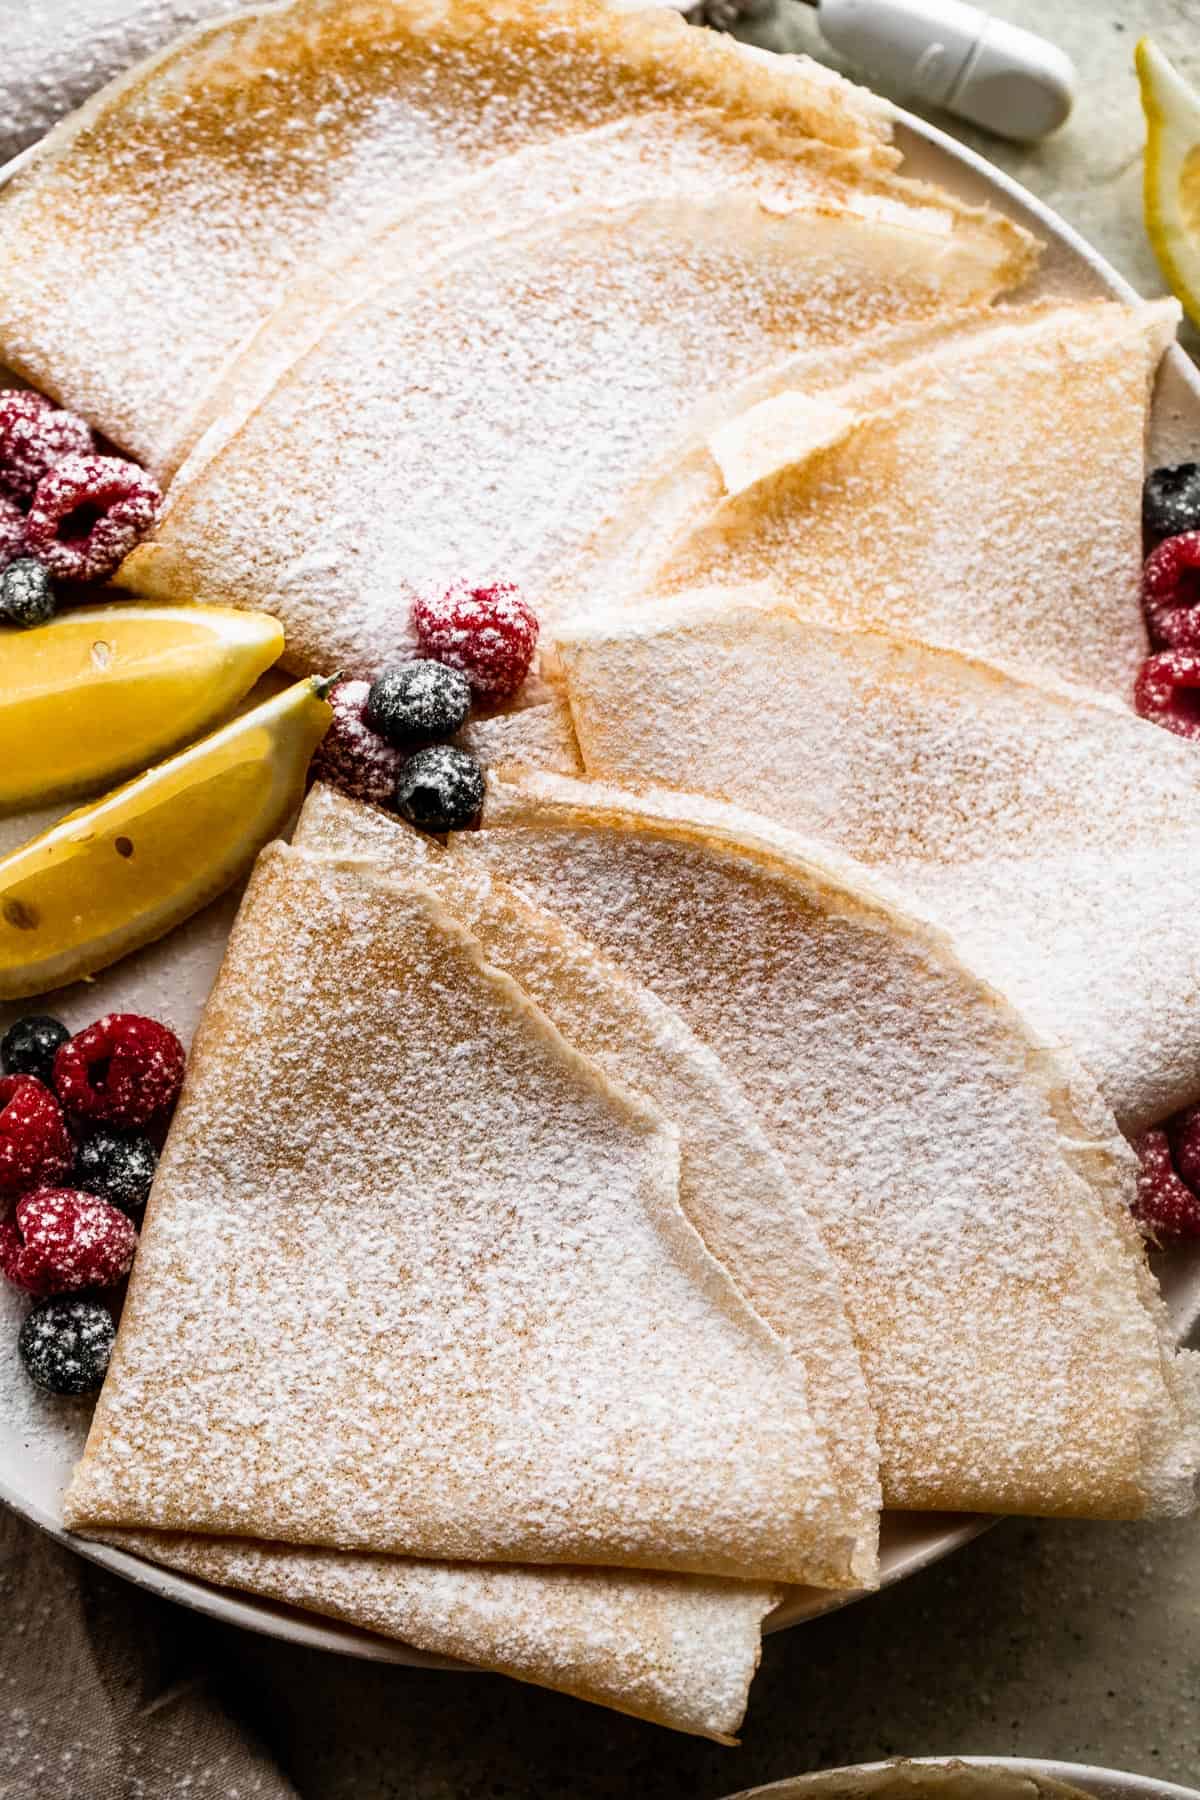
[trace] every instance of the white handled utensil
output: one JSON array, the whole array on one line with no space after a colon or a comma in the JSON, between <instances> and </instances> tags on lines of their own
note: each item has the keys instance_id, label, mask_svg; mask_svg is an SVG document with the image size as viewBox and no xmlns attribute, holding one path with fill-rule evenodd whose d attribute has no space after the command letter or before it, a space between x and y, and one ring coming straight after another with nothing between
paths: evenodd
<instances>
[{"instance_id":1,"label":"white handled utensil","mask_svg":"<svg viewBox=\"0 0 1200 1800\"><path fill-rule=\"evenodd\" d=\"M1077 80L1073 63L1063 51L1034 33L995 18L962 0L805 0L816 9L819 28L830 45L876 80L921 102L940 107L1000 135L1023 142L1041 138L1064 124L1074 102ZM728 29L741 17L756 17L765 9L759 0L665 0L695 22Z\"/></svg>"}]
</instances>

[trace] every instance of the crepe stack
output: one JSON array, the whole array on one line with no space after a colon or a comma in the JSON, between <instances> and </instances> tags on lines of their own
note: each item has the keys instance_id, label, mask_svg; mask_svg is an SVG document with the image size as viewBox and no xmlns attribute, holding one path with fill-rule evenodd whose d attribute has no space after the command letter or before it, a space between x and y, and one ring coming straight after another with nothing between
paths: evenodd
<instances>
[{"instance_id":1,"label":"crepe stack","mask_svg":"<svg viewBox=\"0 0 1200 1800\"><path fill-rule=\"evenodd\" d=\"M162 1164L114 1361L66 1510L75 1527L209 1533L207 1540L141 1536L135 1544L167 1560L693 1729L726 1736L738 1722L757 1655L757 1625L787 1580L857 1585L874 1579L878 1491L871 1416L830 1259L742 1095L664 1006L591 968L589 953L528 909L449 870L435 877L459 913L434 896L422 841L317 790L291 850L273 849L261 861L192 1053L188 1083ZM543 998L590 1035L586 1057L490 958L506 946ZM607 1572L444 1568L399 1558L608 1564ZM305 1555L242 1543L245 1538L323 1547ZM738 1288L705 1248L695 1223L720 1245ZM659 1099L616 1085L635 1074ZM641 1567L687 1575L617 1575Z\"/></svg>"},{"instance_id":2,"label":"crepe stack","mask_svg":"<svg viewBox=\"0 0 1200 1800\"><path fill-rule=\"evenodd\" d=\"M846 166L884 173L896 160L881 103L807 62L763 66L714 36L701 37L658 10L630 15L584 1L454 0L434 10L401 0L296 0L202 28L108 88L50 136L7 198L0 233L0 340L6 360L34 382L79 407L122 446L157 467L222 364L273 308L289 278L344 247L379 209L405 203L514 151L653 110L751 120L840 152ZM90 195L86 221L73 201L81 188Z\"/></svg>"},{"instance_id":3,"label":"crepe stack","mask_svg":"<svg viewBox=\"0 0 1200 1800\"><path fill-rule=\"evenodd\" d=\"M496 786L489 828L439 849L378 812L315 789L292 847L264 853L200 1031L154 1192L112 1367L66 1508L70 1524L178 1566L713 1736L735 1730L757 1653L757 1626L786 1581L870 1582L874 1568L877 1425L885 1497L893 1504L1142 1515L1186 1506L1195 1454L1191 1370L1175 1358L1127 1209L1133 1162L1094 1091L929 932L795 839L712 802L666 808L548 773Z\"/></svg>"},{"instance_id":4,"label":"crepe stack","mask_svg":"<svg viewBox=\"0 0 1200 1800\"><path fill-rule=\"evenodd\" d=\"M583 762L589 774L630 785L680 787L734 801L838 847L895 883L895 891L949 930L973 965L1013 998L1045 1034L1072 1044L1128 1130L1142 1129L1200 1095L1200 1049L1196 1029L1200 957L1192 878L1200 850L1200 762L1192 745L1141 719L1110 696L878 630L856 631L828 621L803 587L796 602L773 590L718 590L674 597L564 628L560 650Z\"/></svg>"},{"instance_id":5,"label":"crepe stack","mask_svg":"<svg viewBox=\"0 0 1200 1800\"><path fill-rule=\"evenodd\" d=\"M549 654L510 712L469 728L492 773L483 828L441 846L317 787L293 841L261 858L203 1022L155 1187L113 1363L66 1507L70 1525L184 1569L724 1741L741 1720L763 1620L789 1583L846 1593L876 1581L879 1506L1137 1517L1184 1511L1200 1453L1194 1368L1175 1352L1129 1211L1136 1165L1118 1130L1190 1094L1188 934L1172 950L1178 1007L1150 1012L1149 938L1108 918L1191 832L1184 748L1151 745L1122 699L1145 644L1135 603L1137 514L1148 394L1170 310L1005 301L1033 268L1037 246L1011 223L900 177L880 104L811 65L763 63L672 18L587 4L294 0L200 31L116 84L50 137L0 198L0 357L171 481L160 525L118 576L144 595L265 607L285 623L289 666L370 675L408 651L412 594L452 580L518 580L542 613ZM1030 957L1059 957L1059 995L1041 991Z\"/></svg>"}]
</instances>

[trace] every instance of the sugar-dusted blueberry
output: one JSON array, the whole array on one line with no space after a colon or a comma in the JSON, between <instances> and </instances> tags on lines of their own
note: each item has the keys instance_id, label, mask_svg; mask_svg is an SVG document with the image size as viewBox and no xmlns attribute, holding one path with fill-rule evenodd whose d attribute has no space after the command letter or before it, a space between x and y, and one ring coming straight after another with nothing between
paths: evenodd
<instances>
[{"instance_id":1,"label":"sugar-dusted blueberry","mask_svg":"<svg viewBox=\"0 0 1200 1800\"><path fill-rule=\"evenodd\" d=\"M145 1136L121 1132L102 1125L93 1131L78 1144L75 1166L75 1178L80 1187L107 1200L126 1214L137 1215L145 1206L157 1167L158 1153L153 1143Z\"/></svg>"},{"instance_id":2,"label":"sugar-dusted blueberry","mask_svg":"<svg viewBox=\"0 0 1200 1800\"><path fill-rule=\"evenodd\" d=\"M6 1075L26 1074L35 1077L47 1086L51 1085L55 1055L60 1046L68 1040L70 1033L62 1021L51 1015L33 1014L17 1019L0 1040L0 1066Z\"/></svg>"},{"instance_id":3,"label":"sugar-dusted blueberry","mask_svg":"<svg viewBox=\"0 0 1200 1800\"><path fill-rule=\"evenodd\" d=\"M403 746L454 735L465 723L471 706L471 688L464 674L439 662L421 659L386 670L372 682L363 711L364 724L390 744Z\"/></svg>"},{"instance_id":4,"label":"sugar-dusted blueberry","mask_svg":"<svg viewBox=\"0 0 1200 1800\"><path fill-rule=\"evenodd\" d=\"M42 1388L58 1396L82 1396L97 1392L104 1381L116 1336L112 1315L101 1302L82 1296L51 1297L36 1304L25 1319L20 1330L17 1348L29 1377Z\"/></svg>"},{"instance_id":5,"label":"sugar-dusted blueberry","mask_svg":"<svg viewBox=\"0 0 1200 1800\"><path fill-rule=\"evenodd\" d=\"M0 622L21 629L30 629L47 623L56 615L57 601L52 576L41 563L31 557L22 557L9 563L0 573Z\"/></svg>"},{"instance_id":6,"label":"sugar-dusted blueberry","mask_svg":"<svg viewBox=\"0 0 1200 1800\"><path fill-rule=\"evenodd\" d=\"M1200 465L1192 461L1156 468L1146 478L1143 493L1143 522L1148 533L1159 540L1200 529Z\"/></svg>"},{"instance_id":7,"label":"sugar-dusted blueberry","mask_svg":"<svg viewBox=\"0 0 1200 1800\"><path fill-rule=\"evenodd\" d=\"M485 786L483 770L474 757L457 747L440 745L419 751L408 760L398 780L395 795L396 808L407 821L422 831L441 834L466 828L475 822L483 805Z\"/></svg>"}]
</instances>

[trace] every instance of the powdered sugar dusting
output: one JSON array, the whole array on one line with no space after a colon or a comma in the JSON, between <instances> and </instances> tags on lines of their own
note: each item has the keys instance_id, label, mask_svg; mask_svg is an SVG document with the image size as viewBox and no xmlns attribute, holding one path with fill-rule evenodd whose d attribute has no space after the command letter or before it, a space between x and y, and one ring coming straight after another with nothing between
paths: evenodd
<instances>
[{"instance_id":1,"label":"powdered sugar dusting","mask_svg":"<svg viewBox=\"0 0 1200 1800\"><path fill-rule=\"evenodd\" d=\"M584 573L585 591L662 593L769 579L816 617L847 625L881 625L971 653L1004 659L1128 697L1147 642L1138 601L1145 432L1152 376L1178 316L1174 304L1128 308L1110 302L995 311L985 329L970 317L910 361L876 369L867 350L855 374L830 390L811 367L777 373L776 392L794 385L854 414L858 427L822 456L787 459L736 498L725 497L717 465L704 447L682 448L645 492L634 494L607 532L616 558ZM627 537L637 537L636 566L631 567Z\"/></svg>"},{"instance_id":2,"label":"powdered sugar dusting","mask_svg":"<svg viewBox=\"0 0 1200 1800\"><path fill-rule=\"evenodd\" d=\"M816 1209L841 1274L879 1423L885 1502L902 1505L1120 1514L1187 1506L1196 1458L1194 1377L1168 1357L1165 1316L1146 1275L1127 1207L1135 1165L1078 1068L1050 1052L933 937L869 901L848 866L831 879L828 857L736 810L689 797L637 798L552 776L527 776L491 814L494 828L455 842L454 855L491 867L547 910L560 913L677 1010L747 1088L771 1141Z\"/></svg>"},{"instance_id":3,"label":"powdered sugar dusting","mask_svg":"<svg viewBox=\"0 0 1200 1800\"><path fill-rule=\"evenodd\" d=\"M969 962L1019 1005L1048 1038L1069 1042L1131 1129L1163 1116L1200 1093L1200 1054L1193 1015L1200 977L1193 876L1199 844L1200 766L1192 749L1090 691L1043 685L914 642L824 626L776 595L729 591L656 602L566 628L560 650L585 764L597 778L682 787L735 802L830 844L894 877L910 900L952 931Z\"/></svg>"},{"instance_id":4,"label":"powdered sugar dusting","mask_svg":"<svg viewBox=\"0 0 1200 1800\"><path fill-rule=\"evenodd\" d=\"M711 1250L759 1314L787 1341L804 1366L809 1407L825 1443L838 1488L837 1506L814 1522L809 1554L812 1581L833 1587L875 1580L879 1496L874 1429L833 1266L797 1190L765 1138L752 1106L719 1061L655 995L633 983L577 933L522 902L511 890L466 876L460 859L380 816L319 788L310 799L297 829L296 844L320 857L366 859L378 869L421 879L478 936L489 962L508 971L565 1036L614 1080L651 1096L681 1131L680 1205Z\"/></svg>"},{"instance_id":5,"label":"powdered sugar dusting","mask_svg":"<svg viewBox=\"0 0 1200 1800\"><path fill-rule=\"evenodd\" d=\"M126 565L121 580L149 595L264 606L286 625L288 664L298 670L336 665L363 676L391 661L407 632L412 594L452 584L515 580L538 611L546 588L567 578L584 540L703 397L803 344L833 343L905 313L925 314L942 304L938 274L919 241L831 210L772 215L745 194L706 202L652 201L603 214L582 208L559 213L538 228L487 241L351 306L192 482L182 474L157 537ZM317 580L309 560L318 517L326 568Z\"/></svg>"},{"instance_id":6,"label":"powdered sugar dusting","mask_svg":"<svg viewBox=\"0 0 1200 1800\"><path fill-rule=\"evenodd\" d=\"M68 1523L191 1529L456 1559L626 1563L768 1579L802 1579L808 1518L828 1504L831 1479L794 1360L739 1296L677 1209L678 1149L674 1131L567 1047L508 980L480 966L477 949L431 898L278 848L262 858L202 1027L148 1210L121 1333L86 1455L67 1496Z\"/></svg>"},{"instance_id":7,"label":"powdered sugar dusting","mask_svg":"<svg viewBox=\"0 0 1200 1800\"><path fill-rule=\"evenodd\" d=\"M191 1536L123 1532L103 1534L106 1540L208 1580L256 1592L395 1637L426 1651L459 1658L687 1731L729 1741L740 1723L758 1656L760 1621L777 1597L777 1591L755 1585L631 1571L462 1566Z\"/></svg>"},{"instance_id":8,"label":"powdered sugar dusting","mask_svg":"<svg viewBox=\"0 0 1200 1800\"><path fill-rule=\"evenodd\" d=\"M409 0L295 0L210 26L144 65L62 127L0 199L0 356L34 383L73 404L126 450L151 464L219 366L275 304L289 276L344 246L390 193L408 196L525 145L653 106L771 114L799 131L888 159L883 108L859 89L809 74L801 62L764 68L715 35L689 32L683 21L659 11L624 16L583 0L543 7L515 0L455 0L434 10ZM90 196L87 209L70 203L81 190Z\"/></svg>"}]
</instances>

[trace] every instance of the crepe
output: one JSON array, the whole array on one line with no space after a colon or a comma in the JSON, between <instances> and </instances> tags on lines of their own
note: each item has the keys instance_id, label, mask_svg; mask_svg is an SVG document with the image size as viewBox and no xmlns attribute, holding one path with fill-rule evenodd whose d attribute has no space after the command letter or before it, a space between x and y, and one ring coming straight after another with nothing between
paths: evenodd
<instances>
[{"instance_id":1,"label":"crepe","mask_svg":"<svg viewBox=\"0 0 1200 1800\"><path fill-rule=\"evenodd\" d=\"M64 1510L69 1526L181 1529L451 1560L640 1566L768 1581L805 1579L812 1536L839 1505L797 1360L741 1297L678 1209L679 1137L661 1114L572 1049L509 977L486 965L480 946L426 890L275 847L262 857L192 1052L187 1085L163 1156L114 1357Z\"/></svg>"},{"instance_id":2,"label":"crepe","mask_svg":"<svg viewBox=\"0 0 1200 1800\"><path fill-rule=\"evenodd\" d=\"M1127 697L1148 645L1138 599L1145 441L1153 374L1180 317L1175 302L1128 306L1113 302L1049 303L970 314L934 335L904 339L879 362L873 343L844 354L828 367L806 356L727 398L724 416L696 440L681 443L599 534L576 574L576 605L770 579L815 618L846 626L876 625L986 658L1004 660Z\"/></svg>"},{"instance_id":3,"label":"crepe","mask_svg":"<svg viewBox=\"0 0 1200 1800\"><path fill-rule=\"evenodd\" d=\"M587 0L447 0L433 9L414 0L295 0L201 28L107 87L45 140L0 199L0 358L36 385L83 412L123 449L153 466L224 361L275 306L289 278L327 255L339 256L384 203L410 199L519 148L651 109L716 110L731 118L756 117L857 153L869 168L894 163L885 108L875 98L806 60L761 62L714 33L693 32L663 9L621 14Z\"/></svg>"},{"instance_id":4,"label":"crepe","mask_svg":"<svg viewBox=\"0 0 1200 1800\"><path fill-rule=\"evenodd\" d=\"M548 773L492 782L486 830L452 839L452 854L496 873L539 906L565 919L681 1015L751 1096L765 1131L813 1209L838 1264L878 1424L885 1505L1111 1516L1169 1513L1189 1508L1198 1453L1194 1363L1173 1351L1164 1310L1129 1213L1137 1164L1083 1070L1033 1033L997 994L962 965L940 933L907 918L850 861L734 808L691 796L632 795Z\"/></svg>"},{"instance_id":5,"label":"crepe","mask_svg":"<svg viewBox=\"0 0 1200 1800\"><path fill-rule=\"evenodd\" d=\"M791 1347L803 1365L808 1406L829 1462L839 1502L818 1517L807 1551L807 1581L822 1588L872 1585L878 1577L878 1449L863 1376L845 1312L838 1275L802 1200L764 1135L751 1105L716 1058L656 996L632 982L573 931L485 876L473 875L436 845L378 811L317 786L306 803L293 843L308 854L422 881L479 940L489 963L504 969L569 1040L613 1080L650 1096L680 1132L680 1203L686 1216L754 1309Z\"/></svg>"},{"instance_id":6,"label":"crepe","mask_svg":"<svg viewBox=\"0 0 1200 1800\"><path fill-rule=\"evenodd\" d=\"M560 208L535 226L483 238L348 305L233 433L179 473L157 531L126 560L117 581L149 597L264 605L285 624L288 667L371 674L410 648L408 617L413 593L459 581L514 580L538 607L543 590L569 570L586 538L706 397L806 343L833 343L899 316L926 316L943 305L946 241L829 206L770 212L749 192L705 198L656 197L621 208Z\"/></svg>"},{"instance_id":7,"label":"crepe","mask_svg":"<svg viewBox=\"0 0 1200 1800\"><path fill-rule=\"evenodd\" d=\"M1200 767L1193 747L1094 692L1043 682L880 632L848 631L816 621L778 594L742 590L683 596L563 627L558 644L584 763L590 776L636 786L670 785L730 800L819 839L894 877L907 900L949 930L966 960L1014 1000L1047 1038L1064 1038L1084 1061L1127 1130L1140 1130L1200 1095L1200 1052L1195 1023L1200 994L1200 929L1195 918L1194 871L1200 862Z\"/></svg>"},{"instance_id":8,"label":"crepe","mask_svg":"<svg viewBox=\"0 0 1200 1800\"><path fill-rule=\"evenodd\" d=\"M733 1744L759 1657L761 1620L779 1595L768 1587L694 1576L671 1576L642 1571L435 1564L366 1553L354 1554L237 1539L154 1532L104 1531L103 1541L216 1584L235 1587L401 1640L427 1653L449 1656L680 1730Z\"/></svg>"},{"instance_id":9,"label":"crepe","mask_svg":"<svg viewBox=\"0 0 1200 1800\"><path fill-rule=\"evenodd\" d=\"M298 275L243 349L230 359L158 460L161 474L173 475L186 454L183 484L193 483L202 468L269 394L273 385L346 307L438 260L447 260L479 237L499 236L541 222L553 210L571 206L607 209L650 199L700 200L739 192L777 213L816 204L835 208L885 227L885 241L921 256L945 309L983 301L1019 283L1033 268L1037 247L1028 233L991 209L967 206L937 188L865 167L860 155L782 133L774 121L652 110L516 152L467 177L436 186L422 201L389 207L340 255Z\"/></svg>"}]
</instances>

